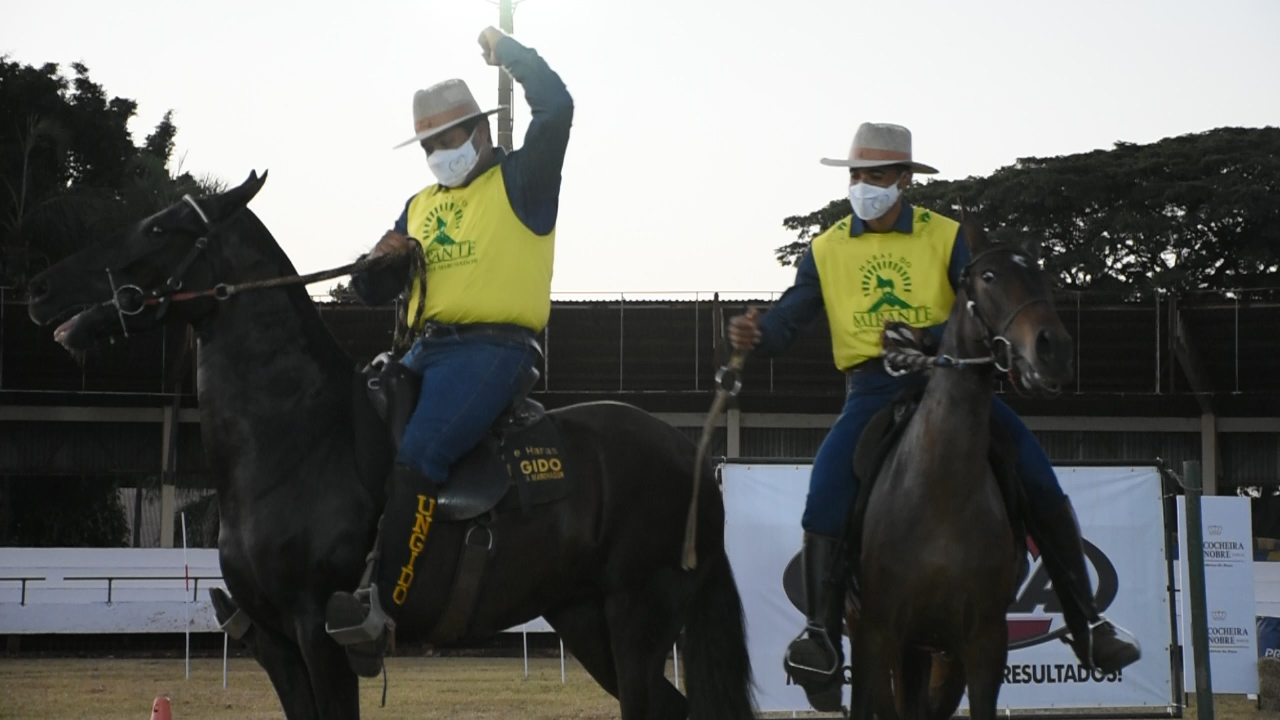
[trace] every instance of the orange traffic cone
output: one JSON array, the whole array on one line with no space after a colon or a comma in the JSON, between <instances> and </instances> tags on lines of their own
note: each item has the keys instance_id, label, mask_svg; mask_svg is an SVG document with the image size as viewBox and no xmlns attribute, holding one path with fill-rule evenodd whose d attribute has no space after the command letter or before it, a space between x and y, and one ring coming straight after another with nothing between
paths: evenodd
<instances>
[{"instance_id":1,"label":"orange traffic cone","mask_svg":"<svg viewBox=\"0 0 1280 720\"><path fill-rule=\"evenodd\" d=\"M151 714L151 720L172 720L171 715L170 702L168 698L164 696L155 697Z\"/></svg>"}]
</instances>

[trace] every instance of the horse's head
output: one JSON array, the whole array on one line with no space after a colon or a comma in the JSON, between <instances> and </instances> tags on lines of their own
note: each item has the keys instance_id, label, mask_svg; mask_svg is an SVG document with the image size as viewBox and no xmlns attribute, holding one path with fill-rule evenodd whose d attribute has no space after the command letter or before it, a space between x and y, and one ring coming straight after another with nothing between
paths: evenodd
<instances>
[{"instance_id":1,"label":"horse's head","mask_svg":"<svg viewBox=\"0 0 1280 720\"><path fill-rule=\"evenodd\" d=\"M1018 382L1028 390L1055 393L1073 377L1073 341L1055 311L1048 277L1040 266L1040 243L1037 238L1015 243L991 243L979 225L965 222L964 233L972 258L962 272L961 293L969 313L981 328L999 369L1016 373Z\"/></svg>"},{"instance_id":2,"label":"horse's head","mask_svg":"<svg viewBox=\"0 0 1280 720\"><path fill-rule=\"evenodd\" d=\"M91 246L63 260L34 277L30 284L29 316L43 326L72 311L78 311L54 331L54 339L72 351L83 351L97 339L146 332L166 322L187 323L212 310L217 301L211 293L192 297L182 295L189 289L210 289L213 285L221 248L214 248L230 224L266 182L266 172L260 178L254 171L243 184L226 192L197 199L190 196L131 226L114 238Z\"/></svg>"}]
</instances>

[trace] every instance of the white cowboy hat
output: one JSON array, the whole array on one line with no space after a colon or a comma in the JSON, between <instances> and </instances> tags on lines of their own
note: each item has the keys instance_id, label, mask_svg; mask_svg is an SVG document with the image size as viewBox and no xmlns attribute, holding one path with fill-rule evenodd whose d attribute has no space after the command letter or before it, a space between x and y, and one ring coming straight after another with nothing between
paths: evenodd
<instances>
[{"instance_id":1,"label":"white cowboy hat","mask_svg":"<svg viewBox=\"0 0 1280 720\"><path fill-rule=\"evenodd\" d=\"M415 136L397 145L392 149L419 142L425 139L434 136L470 119L491 114L505 108L501 106L486 111L482 111L465 82L460 79L449 79L427 88L416 91L413 100L413 108Z\"/></svg>"},{"instance_id":2,"label":"white cowboy hat","mask_svg":"<svg viewBox=\"0 0 1280 720\"><path fill-rule=\"evenodd\" d=\"M856 131L847 159L822 158L820 162L825 165L855 168L865 168L901 164L908 165L914 173L931 174L940 172L931 166L912 160L912 143L910 130L900 125L885 123L875 123L863 122Z\"/></svg>"}]
</instances>

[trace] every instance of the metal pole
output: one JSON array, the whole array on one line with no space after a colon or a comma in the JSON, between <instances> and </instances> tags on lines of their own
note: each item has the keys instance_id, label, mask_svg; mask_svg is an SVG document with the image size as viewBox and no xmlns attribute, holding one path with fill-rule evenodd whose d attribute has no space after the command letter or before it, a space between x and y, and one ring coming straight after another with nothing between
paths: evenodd
<instances>
[{"instance_id":1,"label":"metal pole","mask_svg":"<svg viewBox=\"0 0 1280 720\"><path fill-rule=\"evenodd\" d=\"M0 288L0 390L3 386L4 346L3 340L4 336L5 303L6 288Z\"/></svg>"},{"instance_id":2,"label":"metal pole","mask_svg":"<svg viewBox=\"0 0 1280 720\"><path fill-rule=\"evenodd\" d=\"M695 292L694 314L695 316L695 343L694 366L695 391L700 390L700 379L699 356L700 343L699 332L700 327L699 318L699 293Z\"/></svg>"},{"instance_id":3,"label":"metal pole","mask_svg":"<svg viewBox=\"0 0 1280 720\"><path fill-rule=\"evenodd\" d=\"M1202 486L1200 461L1183 461L1185 496L1187 565L1187 587L1191 616L1191 637L1196 685L1197 717L1201 720L1211 720L1214 716L1208 638L1204 565L1204 551L1201 506Z\"/></svg>"},{"instance_id":4,"label":"metal pole","mask_svg":"<svg viewBox=\"0 0 1280 720\"><path fill-rule=\"evenodd\" d=\"M1161 390L1161 350L1160 296L1160 292L1158 288L1154 290L1155 306L1155 394L1160 394Z\"/></svg>"},{"instance_id":5,"label":"metal pole","mask_svg":"<svg viewBox=\"0 0 1280 720\"><path fill-rule=\"evenodd\" d=\"M1239 296L1237 292L1235 300L1235 313L1234 311L1235 327L1234 355L1235 369L1235 391L1238 395L1240 391L1239 358Z\"/></svg>"},{"instance_id":6,"label":"metal pole","mask_svg":"<svg viewBox=\"0 0 1280 720\"><path fill-rule=\"evenodd\" d=\"M618 350L619 354L618 358L619 364L619 381L618 390L622 392L623 386L624 339L625 329L624 319L625 307L625 293L620 293L619 318L619 345Z\"/></svg>"},{"instance_id":7,"label":"metal pole","mask_svg":"<svg viewBox=\"0 0 1280 720\"><path fill-rule=\"evenodd\" d=\"M499 145L509 152L513 149L512 133L513 125L512 110L513 104L512 100L513 94L512 78L504 68L498 67L499 83L498 88L499 104L505 106L498 114L498 139ZM499 0L499 25L501 30L508 34L513 34L513 11L512 0Z\"/></svg>"},{"instance_id":8,"label":"metal pole","mask_svg":"<svg viewBox=\"0 0 1280 720\"><path fill-rule=\"evenodd\" d=\"M1081 294L1078 290L1076 293L1076 316L1077 320L1076 327L1075 347L1077 355L1076 358L1076 393L1079 394L1081 386L1081 360L1082 356L1081 347Z\"/></svg>"}]
</instances>

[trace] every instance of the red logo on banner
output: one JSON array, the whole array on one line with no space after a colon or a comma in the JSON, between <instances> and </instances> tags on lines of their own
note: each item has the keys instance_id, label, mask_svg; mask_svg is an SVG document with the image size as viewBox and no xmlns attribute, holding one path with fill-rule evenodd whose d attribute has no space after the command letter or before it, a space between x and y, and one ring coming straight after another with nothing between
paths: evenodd
<instances>
[{"instance_id":1,"label":"red logo on banner","mask_svg":"<svg viewBox=\"0 0 1280 720\"><path fill-rule=\"evenodd\" d=\"M1062 619L1062 607L1034 542L1028 537L1029 572L1008 612L1009 648L1016 649L1036 645L1063 637L1068 631ZM1114 566L1102 551L1087 540L1083 540L1086 562L1092 566L1096 580L1091 583L1094 589L1096 607L1101 614L1113 603L1118 592L1118 577ZM804 612L802 571L798 552L785 568L782 579L783 589L792 605L800 612Z\"/></svg>"}]
</instances>

